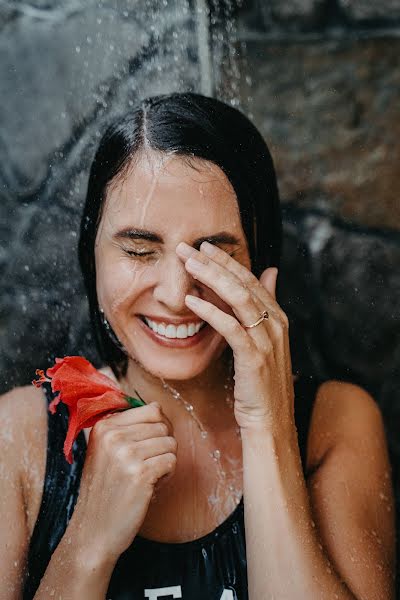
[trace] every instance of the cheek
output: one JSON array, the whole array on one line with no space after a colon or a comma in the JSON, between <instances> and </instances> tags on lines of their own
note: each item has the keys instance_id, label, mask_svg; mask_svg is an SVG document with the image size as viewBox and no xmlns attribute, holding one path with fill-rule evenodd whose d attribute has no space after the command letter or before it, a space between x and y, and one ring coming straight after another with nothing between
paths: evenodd
<instances>
[{"instance_id":1,"label":"cheek","mask_svg":"<svg viewBox=\"0 0 400 600\"><path fill-rule=\"evenodd\" d=\"M96 266L96 277L97 293L100 305L107 311L109 315L116 314L127 307L131 303L151 284L151 274L149 270L146 266L125 259L121 259L117 261L102 261L99 267Z\"/></svg>"}]
</instances>

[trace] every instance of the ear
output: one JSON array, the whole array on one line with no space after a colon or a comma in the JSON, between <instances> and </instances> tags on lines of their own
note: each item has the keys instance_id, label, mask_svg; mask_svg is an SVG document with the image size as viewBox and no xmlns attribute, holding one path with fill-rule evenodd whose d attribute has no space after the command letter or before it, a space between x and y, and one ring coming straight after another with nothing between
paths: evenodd
<instances>
[{"instance_id":1,"label":"ear","mask_svg":"<svg viewBox=\"0 0 400 600\"><path fill-rule=\"evenodd\" d=\"M264 270L259 279L261 283L275 300L276 298L276 286L278 271L277 267L270 267Z\"/></svg>"}]
</instances>

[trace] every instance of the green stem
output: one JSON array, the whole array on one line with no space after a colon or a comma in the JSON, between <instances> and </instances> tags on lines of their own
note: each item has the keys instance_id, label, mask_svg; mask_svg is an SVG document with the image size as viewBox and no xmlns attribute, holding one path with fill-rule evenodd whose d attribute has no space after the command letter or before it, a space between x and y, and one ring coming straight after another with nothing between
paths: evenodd
<instances>
[{"instance_id":1,"label":"green stem","mask_svg":"<svg viewBox=\"0 0 400 600\"><path fill-rule=\"evenodd\" d=\"M128 396L126 396L126 399L131 406L132 407L137 407L146 405L146 404L143 400Z\"/></svg>"}]
</instances>

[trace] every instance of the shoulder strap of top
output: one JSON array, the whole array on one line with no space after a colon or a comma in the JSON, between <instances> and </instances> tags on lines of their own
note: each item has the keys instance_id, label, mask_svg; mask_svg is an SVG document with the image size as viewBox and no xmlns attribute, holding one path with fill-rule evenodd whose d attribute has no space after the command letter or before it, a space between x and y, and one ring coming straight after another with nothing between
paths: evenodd
<instances>
[{"instance_id":1,"label":"shoulder strap of top","mask_svg":"<svg viewBox=\"0 0 400 600\"><path fill-rule=\"evenodd\" d=\"M294 408L295 420L298 436L298 441L304 475L306 475L306 464L307 442L308 434L314 403L318 389L323 380L317 377L300 375L294 384L295 397Z\"/></svg>"},{"instance_id":2,"label":"shoulder strap of top","mask_svg":"<svg viewBox=\"0 0 400 600\"><path fill-rule=\"evenodd\" d=\"M71 466L64 457L63 446L66 435L68 423L68 410L64 404L60 402L57 407L57 411L54 415L48 411L48 431L46 467L41 504L38 516L31 539L28 554L27 569L23 599L30 600L34 596L50 560L51 556L62 537L73 512L79 494L79 483L84 461L85 439L82 431L73 445L74 462ZM45 384L44 389L48 406L56 394L52 392L49 384Z\"/></svg>"}]
</instances>

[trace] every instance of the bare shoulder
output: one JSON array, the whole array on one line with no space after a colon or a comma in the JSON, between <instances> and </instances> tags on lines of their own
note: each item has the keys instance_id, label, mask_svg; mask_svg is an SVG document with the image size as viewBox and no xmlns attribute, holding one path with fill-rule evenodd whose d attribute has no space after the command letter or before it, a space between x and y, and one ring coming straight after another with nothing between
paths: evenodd
<instances>
[{"instance_id":1,"label":"bare shoulder","mask_svg":"<svg viewBox=\"0 0 400 600\"><path fill-rule=\"evenodd\" d=\"M13 455L18 454L20 458L26 443L36 443L38 429L42 429L46 424L46 404L43 390L30 386L24 386L13 389L0 397L0 419L2 423L0 441L3 451L12 444Z\"/></svg>"},{"instance_id":2,"label":"bare shoulder","mask_svg":"<svg viewBox=\"0 0 400 600\"><path fill-rule=\"evenodd\" d=\"M46 461L47 439L47 405L43 389L29 385L14 388L0 397L0 421L2 425L1 431L0 450L7 455L8 468L13 470L18 476L21 482L22 489L26 511L27 522L30 533L36 520L39 509L43 485Z\"/></svg>"},{"instance_id":3,"label":"bare shoulder","mask_svg":"<svg viewBox=\"0 0 400 600\"><path fill-rule=\"evenodd\" d=\"M357 445L360 439L366 436L379 437L385 437L384 426L381 412L377 403L367 390L355 384L338 380L329 380L322 383L318 389L314 404L308 437L307 460L308 467L314 467L319 464L328 451L340 441Z\"/></svg>"},{"instance_id":4,"label":"bare shoulder","mask_svg":"<svg viewBox=\"0 0 400 600\"><path fill-rule=\"evenodd\" d=\"M357 385L331 379L321 385L316 397L310 427L307 451L307 484L312 510L321 541L336 570L357 598L373 599L377 598L394 599L394 578L396 557L395 544L395 515L391 468L383 419L378 405L369 392Z\"/></svg>"},{"instance_id":5,"label":"bare shoulder","mask_svg":"<svg viewBox=\"0 0 400 600\"><path fill-rule=\"evenodd\" d=\"M45 402L44 393L42 388L37 388L32 385L25 385L13 388L0 396L0 410L4 417L8 415L11 418L17 416L23 418L25 413L29 419L29 413L33 416L36 414L38 409L45 409Z\"/></svg>"}]
</instances>

